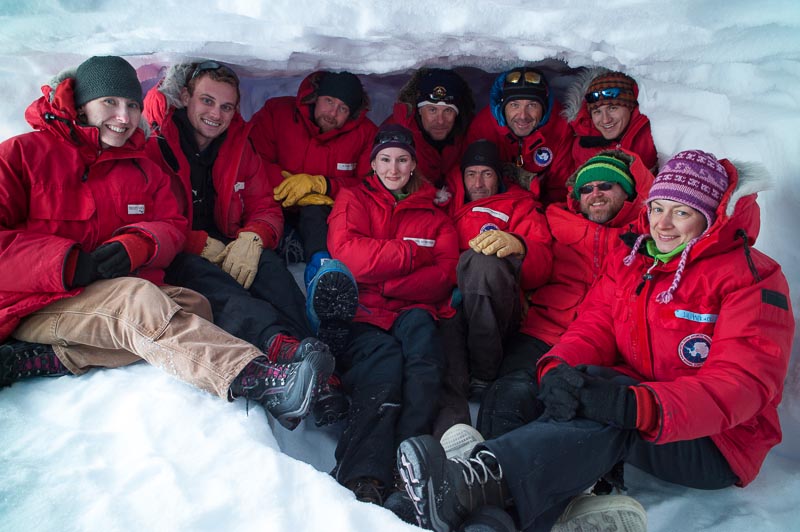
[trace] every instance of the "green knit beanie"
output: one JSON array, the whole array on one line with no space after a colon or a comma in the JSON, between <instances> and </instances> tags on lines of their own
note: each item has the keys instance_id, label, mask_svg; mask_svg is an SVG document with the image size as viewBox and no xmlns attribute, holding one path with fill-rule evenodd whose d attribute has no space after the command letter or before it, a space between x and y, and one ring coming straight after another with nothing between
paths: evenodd
<instances>
[{"instance_id":1,"label":"green knit beanie","mask_svg":"<svg viewBox=\"0 0 800 532\"><path fill-rule=\"evenodd\" d=\"M141 85L138 79L136 71L133 66L124 59L117 56L94 56L83 62L77 69L75 76L75 84L74 91L76 107L80 107L90 101L101 97L112 96L125 98L137 101L141 106L143 102Z\"/></svg>"},{"instance_id":2,"label":"green knit beanie","mask_svg":"<svg viewBox=\"0 0 800 532\"><path fill-rule=\"evenodd\" d=\"M580 200L579 188L585 184L596 181L601 181L618 183L626 193L629 199L634 196L634 182L627 165L624 161L608 155L598 155L589 159L578 171L573 189L573 198Z\"/></svg>"}]
</instances>

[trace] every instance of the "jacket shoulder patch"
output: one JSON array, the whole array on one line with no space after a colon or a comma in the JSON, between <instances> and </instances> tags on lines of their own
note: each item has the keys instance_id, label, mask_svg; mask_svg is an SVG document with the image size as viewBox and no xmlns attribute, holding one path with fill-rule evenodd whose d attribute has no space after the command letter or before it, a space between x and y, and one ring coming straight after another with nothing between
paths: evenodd
<instances>
[{"instance_id":1,"label":"jacket shoulder patch","mask_svg":"<svg viewBox=\"0 0 800 532\"><path fill-rule=\"evenodd\" d=\"M762 289L762 303L768 304L779 308L787 311L789 310L788 301L786 295L779 292L774 291L766 289Z\"/></svg>"}]
</instances>

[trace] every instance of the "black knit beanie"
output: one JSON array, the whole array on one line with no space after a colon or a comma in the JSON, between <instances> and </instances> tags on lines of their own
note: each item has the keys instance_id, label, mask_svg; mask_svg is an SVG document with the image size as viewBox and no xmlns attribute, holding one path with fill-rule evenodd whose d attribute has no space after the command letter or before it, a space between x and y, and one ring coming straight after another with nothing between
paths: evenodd
<instances>
[{"instance_id":1,"label":"black knit beanie","mask_svg":"<svg viewBox=\"0 0 800 532\"><path fill-rule=\"evenodd\" d=\"M126 98L137 101L141 106L143 102L141 85L138 79L136 71L133 66L124 59L117 56L94 56L82 63L77 69L75 76L75 86L74 91L76 107L80 107L92 100L106 96L113 96Z\"/></svg>"},{"instance_id":2,"label":"black knit beanie","mask_svg":"<svg viewBox=\"0 0 800 532\"><path fill-rule=\"evenodd\" d=\"M461 160L461 168L462 174L469 166L486 166L492 168L500 179L502 176L502 166L497 146L491 141L485 139L481 139L472 143L467 147Z\"/></svg>"},{"instance_id":3,"label":"black knit beanie","mask_svg":"<svg viewBox=\"0 0 800 532\"><path fill-rule=\"evenodd\" d=\"M339 73L329 72L323 72L317 91L317 96L329 96L340 99L350 108L351 115L357 111L361 106L363 101L363 88L359 79L354 74L344 71Z\"/></svg>"}]
</instances>

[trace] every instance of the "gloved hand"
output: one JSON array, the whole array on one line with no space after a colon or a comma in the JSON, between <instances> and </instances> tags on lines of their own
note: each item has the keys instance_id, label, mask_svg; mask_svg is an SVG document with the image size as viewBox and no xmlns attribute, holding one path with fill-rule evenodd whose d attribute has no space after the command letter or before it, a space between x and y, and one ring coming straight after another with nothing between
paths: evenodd
<instances>
[{"instance_id":1,"label":"gloved hand","mask_svg":"<svg viewBox=\"0 0 800 532\"><path fill-rule=\"evenodd\" d=\"M71 288L87 286L97 279L97 265L91 254L79 249L75 270L71 284Z\"/></svg>"},{"instance_id":2,"label":"gloved hand","mask_svg":"<svg viewBox=\"0 0 800 532\"><path fill-rule=\"evenodd\" d=\"M273 192L275 200L282 204L283 207L289 207L294 206L303 196L314 193L327 195L327 183L325 177L321 175L312 175L303 173L293 174L283 170L281 174L284 178L283 182L275 188Z\"/></svg>"},{"instance_id":3,"label":"gloved hand","mask_svg":"<svg viewBox=\"0 0 800 532\"><path fill-rule=\"evenodd\" d=\"M573 419L576 415L581 402L579 392L586 379L585 375L567 364L560 364L546 373L541 379L538 399L544 403L545 409L544 415L559 421L567 421Z\"/></svg>"},{"instance_id":4,"label":"gloved hand","mask_svg":"<svg viewBox=\"0 0 800 532\"><path fill-rule=\"evenodd\" d=\"M226 247L224 243L219 240L208 236L205 244L200 256L213 263L219 264L222 260L216 260L219 255L224 251Z\"/></svg>"},{"instance_id":5,"label":"gloved hand","mask_svg":"<svg viewBox=\"0 0 800 532\"><path fill-rule=\"evenodd\" d=\"M469 245L475 252L487 255L495 255L501 258L514 254L521 255L525 255L525 247L521 241L515 236L510 233L498 230L490 230L481 233L469 241Z\"/></svg>"},{"instance_id":6,"label":"gloved hand","mask_svg":"<svg viewBox=\"0 0 800 532\"><path fill-rule=\"evenodd\" d=\"M222 253L219 254L216 260L222 263L222 269L229 274L240 284L246 289L249 289L252 284L257 273L260 257L263 249L261 238L255 232L241 232L235 240L229 243Z\"/></svg>"},{"instance_id":7,"label":"gloved hand","mask_svg":"<svg viewBox=\"0 0 800 532\"><path fill-rule=\"evenodd\" d=\"M90 254L97 265L97 274L99 278L106 279L114 278L127 275L131 273L131 260L125 248L122 243L116 241L101 245Z\"/></svg>"},{"instance_id":8,"label":"gloved hand","mask_svg":"<svg viewBox=\"0 0 800 532\"><path fill-rule=\"evenodd\" d=\"M624 429L636 429L637 407L635 392L627 385L617 384L605 379L587 376L584 385L579 391L579 399L580 405L577 412L583 417L616 427Z\"/></svg>"},{"instance_id":9,"label":"gloved hand","mask_svg":"<svg viewBox=\"0 0 800 532\"><path fill-rule=\"evenodd\" d=\"M304 196L297 201L296 206L325 205L330 206L334 204L334 200L328 196L323 194L312 193Z\"/></svg>"}]
</instances>

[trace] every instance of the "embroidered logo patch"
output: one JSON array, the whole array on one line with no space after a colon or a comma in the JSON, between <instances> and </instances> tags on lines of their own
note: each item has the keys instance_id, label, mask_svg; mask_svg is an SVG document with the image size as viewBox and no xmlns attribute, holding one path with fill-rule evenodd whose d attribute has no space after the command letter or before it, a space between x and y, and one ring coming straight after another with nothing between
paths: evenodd
<instances>
[{"instance_id":1,"label":"embroidered logo patch","mask_svg":"<svg viewBox=\"0 0 800 532\"><path fill-rule=\"evenodd\" d=\"M479 233L481 233L492 230L499 230L499 228L496 224L492 223L485 223L480 229Z\"/></svg>"},{"instance_id":2,"label":"embroidered logo patch","mask_svg":"<svg viewBox=\"0 0 800 532\"><path fill-rule=\"evenodd\" d=\"M145 205L141 204L127 204L127 210L129 215L141 215L145 214Z\"/></svg>"},{"instance_id":3,"label":"embroidered logo patch","mask_svg":"<svg viewBox=\"0 0 800 532\"><path fill-rule=\"evenodd\" d=\"M546 147L541 147L536 150L534 157L534 161L537 165L542 166L547 166L551 164L553 157L553 151Z\"/></svg>"},{"instance_id":4,"label":"embroidered logo patch","mask_svg":"<svg viewBox=\"0 0 800 532\"><path fill-rule=\"evenodd\" d=\"M343 163L339 162L341 163L337 163L337 170L340 171L351 171L355 170L356 166L356 163Z\"/></svg>"},{"instance_id":5,"label":"embroidered logo patch","mask_svg":"<svg viewBox=\"0 0 800 532\"><path fill-rule=\"evenodd\" d=\"M705 362L709 353L711 345L711 339L708 335L702 334L693 334L684 338L679 345L678 352L679 356L684 363L691 367L701 367Z\"/></svg>"}]
</instances>

